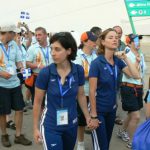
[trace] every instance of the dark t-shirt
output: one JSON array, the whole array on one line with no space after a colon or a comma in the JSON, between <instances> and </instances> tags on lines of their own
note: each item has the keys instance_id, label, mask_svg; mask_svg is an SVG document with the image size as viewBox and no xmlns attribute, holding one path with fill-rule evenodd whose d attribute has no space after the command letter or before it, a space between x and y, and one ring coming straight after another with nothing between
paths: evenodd
<instances>
[{"instance_id":1,"label":"dark t-shirt","mask_svg":"<svg viewBox=\"0 0 150 150\"><path fill-rule=\"evenodd\" d=\"M59 81L60 77L57 72L56 66L54 63L42 69L39 74L36 81L36 87L40 89L45 90L46 92L45 109L41 120L42 124L48 128L54 129L57 130L63 130L75 126L73 125L77 125L77 113L76 102L78 91L79 86L85 85L84 84L85 80L84 79L84 72L82 66L72 63L71 66L72 66L71 71L67 76L64 85L62 85L62 90L63 92L69 89L68 92L65 93L63 97L63 108L67 109L68 111L68 125L65 125L57 126L56 111L59 109L61 109L61 97L59 84L58 79ZM70 83L70 79L71 77L71 81Z\"/></svg>"},{"instance_id":2,"label":"dark t-shirt","mask_svg":"<svg viewBox=\"0 0 150 150\"><path fill-rule=\"evenodd\" d=\"M114 65L109 64L103 55L99 55L91 64L91 65L89 73L89 78L94 77L98 79L97 81L96 98L96 102L97 112L109 112L113 110L115 108L116 104L116 94L118 86L120 72L126 65L122 60L114 56Z\"/></svg>"}]
</instances>

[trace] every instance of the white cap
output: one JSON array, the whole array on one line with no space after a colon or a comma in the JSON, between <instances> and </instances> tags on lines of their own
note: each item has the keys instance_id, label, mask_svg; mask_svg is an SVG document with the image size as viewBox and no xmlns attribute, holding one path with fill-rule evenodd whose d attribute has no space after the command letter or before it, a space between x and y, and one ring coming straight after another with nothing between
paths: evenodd
<instances>
[{"instance_id":1,"label":"white cap","mask_svg":"<svg viewBox=\"0 0 150 150\"><path fill-rule=\"evenodd\" d=\"M3 24L5 25L1 25L0 28L0 32L10 32L11 31L16 33L20 33L21 31L21 29L16 27L16 25L14 24Z\"/></svg>"}]
</instances>

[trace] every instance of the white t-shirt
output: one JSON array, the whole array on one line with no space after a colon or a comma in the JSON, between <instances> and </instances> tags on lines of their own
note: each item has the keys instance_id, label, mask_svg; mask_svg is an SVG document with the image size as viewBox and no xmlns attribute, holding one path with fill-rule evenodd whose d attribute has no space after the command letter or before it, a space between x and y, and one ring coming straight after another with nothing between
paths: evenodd
<instances>
[{"instance_id":1,"label":"white t-shirt","mask_svg":"<svg viewBox=\"0 0 150 150\"><path fill-rule=\"evenodd\" d=\"M94 52L90 55L85 54L80 48L77 53L77 56L75 61L73 62L82 66L84 70L84 74L86 71L88 74L89 71L91 62L98 56L94 53ZM87 80L85 80L84 91L85 91L85 95L88 96L89 96L89 81ZM87 69L86 67L87 64Z\"/></svg>"},{"instance_id":2,"label":"white t-shirt","mask_svg":"<svg viewBox=\"0 0 150 150\"><path fill-rule=\"evenodd\" d=\"M47 66L53 62L51 55L50 51L51 53L51 51L49 43L48 43L46 47L44 48L39 45L39 43L34 43L36 44L31 45L28 50L27 53L26 61L29 61L33 63L41 64L45 66ZM34 73L39 73L40 71L40 69L38 68L34 69L32 69Z\"/></svg>"},{"instance_id":3,"label":"white t-shirt","mask_svg":"<svg viewBox=\"0 0 150 150\"><path fill-rule=\"evenodd\" d=\"M141 79L137 79L132 78L128 77L125 73L123 73L122 82L132 83L133 84L142 85L143 84L143 80L141 80L143 79L145 70L146 69L146 65L144 59L144 57L142 53L140 53L141 60L139 65L140 69L141 78L143 78ZM127 54L126 54L129 59L130 59L132 63L135 63L136 61L136 57L134 53L130 50Z\"/></svg>"}]
</instances>

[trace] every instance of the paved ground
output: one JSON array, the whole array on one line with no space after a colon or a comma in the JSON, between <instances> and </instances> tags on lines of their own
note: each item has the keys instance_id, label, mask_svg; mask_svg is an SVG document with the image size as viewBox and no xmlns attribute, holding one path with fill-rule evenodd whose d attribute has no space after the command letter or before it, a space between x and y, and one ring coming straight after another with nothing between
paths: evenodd
<instances>
[{"instance_id":1,"label":"paved ground","mask_svg":"<svg viewBox=\"0 0 150 150\"><path fill-rule=\"evenodd\" d=\"M29 149L32 150L42 150L42 146L41 145L37 145L33 144L32 146L25 146L14 144L13 139L14 141L14 137L15 131L14 131L10 129L8 129L8 130L10 137L12 145L13 146L9 148L5 148L3 147L2 146L0 142L0 150L29 150ZM24 113L24 118L23 131L26 135L27 137L33 141L33 137L32 135L33 131L32 126L32 119L33 121L32 114L32 110L27 111L29 112ZM112 139L110 147L110 150L129 150L124 146L126 145L125 142L122 142L121 139L120 139L116 136L116 132L117 132L119 126L115 126ZM87 134L85 134L85 140L86 150L92 150L92 147L91 136ZM143 116L141 121L143 121L144 117L144 112L142 109L142 116ZM126 114L122 114L123 117Z\"/></svg>"},{"instance_id":2,"label":"paved ground","mask_svg":"<svg viewBox=\"0 0 150 150\"><path fill-rule=\"evenodd\" d=\"M30 146L26 147L21 145L18 145L14 144L13 139L14 141L14 136L15 132L14 131L9 129L8 131L9 133L12 145L12 147L10 148L6 148L2 147L1 142L0 145L0 150L29 150L27 149L34 150L42 150L42 146L40 145L35 145L34 142L32 146ZM25 133L27 137L33 141L33 135L32 137L33 132L32 125L33 118L32 117L32 110L30 110L26 113L24 113L24 119L23 128L23 132ZM115 126L114 129L112 138L110 146L110 150L129 150L125 147L125 143L121 141L117 136L116 138L116 133L118 129L118 126ZM145 83L145 92L147 88L148 79L147 81L149 74L150 76L150 58L149 60L150 53L149 48L150 50L150 45L142 45L142 48L143 52L147 55L145 55L148 62L147 64L148 68L148 71L146 72ZM86 150L92 150L92 146L91 137L90 135L85 134L85 140ZM144 108L141 112L141 122L143 122L145 118L144 113ZM120 113L123 119L124 115L125 117L125 112L121 111L120 112Z\"/></svg>"}]
</instances>

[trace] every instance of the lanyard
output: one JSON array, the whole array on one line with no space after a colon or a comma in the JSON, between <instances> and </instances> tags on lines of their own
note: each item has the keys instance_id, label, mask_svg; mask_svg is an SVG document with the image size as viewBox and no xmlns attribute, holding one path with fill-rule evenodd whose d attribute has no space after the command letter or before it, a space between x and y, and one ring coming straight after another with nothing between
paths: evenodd
<instances>
[{"instance_id":1,"label":"lanyard","mask_svg":"<svg viewBox=\"0 0 150 150\"><path fill-rule=\"evenodd\" d=\"M46 53L45 53L43 48L41 46L41 50L45 59L46 63L47 66L49 63L49 55L48 46L46 49Z\"/></svg>"},{"instance_id":2,"label":"lanyard","mask_svg":"<svg viewBox=\"0 0 150 150\"><path fill-rule=\"evenodd\" d=\"M4 53L8 60L9 61L10 48L9 46L7 51L6 49L2 44L1 47Z\"/></svg>"},{"instance_id":3,"label":"lanyard","mask_svg":"<svg viewBox=\"0 0 150 150\"><path fill-rule=\"evenodd\" d=\"M110 74L114 76L115 80L115 88L117 88L117 76L118 78L117 71L117 66L115 64L115 76L112 69L109 64L106 64L107 69L109 70Z\"/></svg>"},{"instance_id":4,"label":"lanyard","mask_svg":"<svg viewBox=\"0 0 150 150\"><path fill-rule=\"evenodd\" d=\"M58 78L58 82L61 96L61 108L63 108L63 97L71 88L71 84L73 80L73 76L69 78L69 88L67 89L63 92L61 81L62 80Z\"/></svg>"},{"instance_id":5,"label":"lanyard","mask_svg":"<svg viewBox=\"0 0 150 150\"><path fill-rule=\"evenodd\" d=\"M87 62L90 67L90 63L89 63L87 58L85 54L82 54L82 55L85 60L86 62L87 60ZM93 60L93 54L92 56L92 62Z\"/></svg>"}]
</instances>

